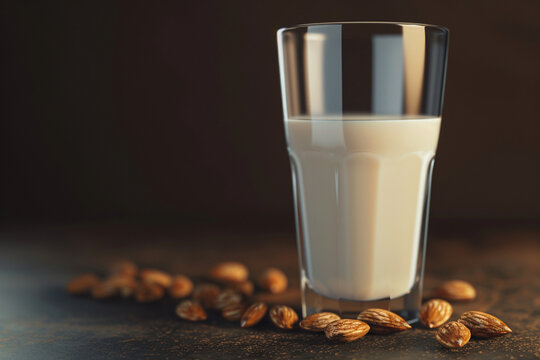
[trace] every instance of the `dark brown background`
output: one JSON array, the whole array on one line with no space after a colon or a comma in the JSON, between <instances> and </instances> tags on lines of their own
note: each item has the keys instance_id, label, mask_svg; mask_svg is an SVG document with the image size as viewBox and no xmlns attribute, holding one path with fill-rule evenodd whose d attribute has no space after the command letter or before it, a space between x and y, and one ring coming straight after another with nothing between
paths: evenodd
<instances>
[{"instance_id":1,"label":"dark brown background","mask_svg":"<svg viewBox=\"0 0 540 360\"><path fill-rule=\"evenodd\" d=\"M540 273L538 263L540 212L540 90L540 0L487 1L471 0L239 1L210 0L194 1L0 1L0 305L0 358L13 359L177 358L360 359L479 358L483 359L538 358ZM247 263L254 277L269 265L284 268L291 282L287 293L270 301L300 306L290 173L283 131L275 36L277 28L298 23L346 20L416 21L443 25L451 29L449 63L443 125L434 176L431 231L426 258L426 291L452 278L468 280L479 290L476 301L455 305L454 320L465 310L476 309L494 314L510 325L514 334L486 341L474 340L457 352L445 350L437 344L432 331L420 328L391 337L367 337L354 343L335 345L300 331L280 332L267 321L247 331L214 315L202 325L181 321L173 315L176 302L169 299L155 304L139 304L132 301L104 301L66 296L65 285L71 277L90 270L101 271L114 259L126 256L144 267L154 267L199 278L217 261L238 260Z\"/></svg>"},{"instance_id":2,"label":"dark brown background","mask_svg":"<svg viewBox=\"0 0 540 360\"><path fill-rule=\"evenodd\" d=\"M205 222L209 221L293 228L293 209L289 169L284 139L278 77L275 31L280 27L304 22L358 20L414 21L444 25L451 30L450 50L443 124L433 182L432 219L540 219L540 118L538 114L540 73L540 2L535 0L501 1L445 1L417 0L401 1L213 1L127 1L45 2L3 1L1 9L1 80L0 179L1 221L8 222L130 221Z\"/></svg>"}]
</instances>

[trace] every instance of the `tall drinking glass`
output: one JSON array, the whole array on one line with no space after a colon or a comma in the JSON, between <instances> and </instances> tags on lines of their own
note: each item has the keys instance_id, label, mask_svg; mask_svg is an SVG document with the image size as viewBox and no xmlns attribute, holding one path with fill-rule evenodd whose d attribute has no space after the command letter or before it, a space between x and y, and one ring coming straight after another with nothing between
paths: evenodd
<instances>
[{"instance_id":1,"label":"tall drinking glass","mask_svg":"<svg viewBox=\"0 0 540 360\"><path fill-rule=\"evenodd\" d=\"M374 307L390 309L411 322L417 321L421 300L431 178L441 121L448 41L448 30L437 26L409 23L369 22L309 24L280 29L277 34L285 128L293 180L302 294L302 312L304 317L323 310L336 312L346 317L355 316L365 308Z\"/></svg>"}]
</instances>

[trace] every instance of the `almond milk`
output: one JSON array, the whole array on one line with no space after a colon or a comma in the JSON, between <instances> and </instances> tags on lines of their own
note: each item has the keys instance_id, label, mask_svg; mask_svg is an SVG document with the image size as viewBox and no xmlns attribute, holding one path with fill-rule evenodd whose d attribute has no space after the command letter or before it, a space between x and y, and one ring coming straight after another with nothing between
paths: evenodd
<instances>
[{"instance_id":1,"label":"almond milk","mask_svg":"<svg viewBox=\"0 0 540 360\"><path fill-rule=\"evenodd\" d=\"M290 118L285 121L291 161L297 184L296 188L299 213L299 224L304 240L305 276L311 288L319 294L335 299L358 300L372 300L398 297L407 294L414 284L417 271L422 221L428 171L435 154L439 134L440 118L427 117L399 118L364 116L354 116L341 118L298 119Z\"/></svg>"}]
</instances>

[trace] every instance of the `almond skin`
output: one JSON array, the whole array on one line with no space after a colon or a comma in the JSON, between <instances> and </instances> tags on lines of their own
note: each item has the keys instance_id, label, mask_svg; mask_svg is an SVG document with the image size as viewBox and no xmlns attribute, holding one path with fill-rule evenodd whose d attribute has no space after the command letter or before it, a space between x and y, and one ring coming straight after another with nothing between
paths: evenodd
<instances>
[{"instance_id":1,"label":"almond skin","mask_svg":"<svg viewBox=\"0 0 540 360\"><path fill-rule=\"evenodd\" d=\"M170 287L168 288L168 292L171 298L177 299L187 297L192 293L193 289L193 283L190 278L184 275L177 275L172 278Z\"/></svg>"},{"instance_id":2,"label":"almond skin","mask_svg":"<svg viewBox=\"0 0 540 360\"><path fill-rule=\"evenodd\" d=\"M453 280L443 283L435 292L435 296L451 301L468 301L473 300L476 296L476 291L474 287L469 283L465 281L459 280Z\"/></svg>"},{"instance_id":3,"label":"almond skin","mask_svg":"<svg viewBox=\"0 0 540 360\"><path fill-rule=\"evenodd\" d=\"M160 285L156 283L148 283L142 282L144 283L140 283L135 291L135 301L143 303L148 303L156 301L162 299L164 296L165 292L164 288Z\"/></svg>"},{"instance_id":4,"label":"almond skin","mask_svg":"<svg viewBox=\"0 0 540 360\"><path fill-rule=\"evenodd\" d=\"M239 282L246 281L249 275L249 271L247 267L243 264L239 262L230 261L217 264L210 269L210 276L215 280L222 282Z\"/></svg>"},{"instance_id":5,"label":"almond skin","mask_svg":"<svg viewBox=\"0 0 540 360\"><path fill-rule=\"evenodd\" d=\"M420 312L420 320L426 327L431 328L435 328L440 326L448 320L452 314L453 310L451 304L444 300L440 299L431 299L422 305Z\"/></svg>"},{"instance_id":6,"label":"almond skin","mask_svg":"<svg viewBox=\"0 0 540 360\"><path fill-rule=\"evenodd\" d=\"M278 294L283 292L286 290L288 283L287 277L284 272L279 269L275 268L268 268L259 276L258 283L261 288L268 291L273 294Z\"/></svg>"},{"instance_id":7,"label":"almond skin","mask_svg":"<svg viewBox=\"0 0 540 360\"><path fill-rule=\"evenodd\" d=\"M118 295L118 292L116 287L112 284L106 281L104 281L95 285L92 289L91 294L94 299L109 299L114 297Z\"/></svg>"},{"instance_id":8,"label":"almond skin","mask_svg":"<svg viewBox=\"0 0 540 360\"><path fill-rule=\"evenodd\" d=\"M175 313L181 318L185 320L197 322L195 321L202 321L207 319L207 315L203 308L196 302L189 300L183 300L177 307Z\"/></svg>"},{"instance_id":9,"label":"almond skin","mask_svg":"<svg viewBox=\"0 0 540 360\"><path fill-rule=\"evenodd\" d=\"M326 336L329 340L343 342L350 342L358 339L366 335L370 331L370 326L364 322L359 320L347 319L341 319L332 322L328 324L324 331Z\"/></svg>"},{"instance_id":10,"label":"almond skin","mask_svg":"<svg viewBox=\"0 0 540 360\"><path fill-rule=\"evenodd\" d=\"M155 269L142 269L139 273L140 278L143 283L152 283L157 284L165 288L170 287L172 280L172 276L167 273L163 271Z\"/></svg>"},{"instance_id":11,"label":"almond skin","mask_svg":"<svg viewBox=\"0 0 540 360\"><path fill-rule=\"evenodd\" d=\"M260 322L266 313L267 309L267 305L262 302L257 302L250 306L244 313L241 318L241 327L244 328L250 327Z\"/></svg>"},{"instance_id":12,"label":"almond skin","mask_svg":"<svg viewBox=\"0 0 540 360\"><path fill-rule=\"evenodd\" d=\"M113 275L104 281L103 284L104 287L111 287L111 291L114 292L114 295L119 295L123 298L130 298L135 292L138 286L138 284L135 278L131 276L127 275Z\"/></svg>"},{"instance_id":13,"label":"almond skin","mask_svg":"<svg viewBox=\"0 0 540 360\"><path fill-rule=\"evenodd\" d=\"M478 311L468 311L463 313L458 321L469 329L473 337L486 338L505 335L513 331L502 321L496 317L486 313Z\"/></svg>"},{"instance_id":14,"label":"almond skin","mask_svg":"<svg viewBox=\"0 0 540 360\"><path fill-rule=\"evenodd\" d=\"M232 304L225 307L222 311L222 315L226 320L231 321L236 321L240 320L246 309L246 306L242 303L235 303L237 304Z\"/></svg>"},{"instance_id":15,"label":"almond skin","mask_svg":"<svg viewBox=\"0 0 540 360\"><path fill-rule=\"evenodd\" d=\"M279 328L287 330L289 329L293 329L294 324L298 321L298 316L296 312L291 308L287 306L283 305L275 305L270 311L270 317L272 322Z\"/></svg>"},{"instance_id":16,"label":"almond skin","mask_svg":"<svg viewBox=\"0 0 540 360\"><path fill-rule=\"evenodd\" d=\"M252 281L246 280L247 281L235 282L231 282L227 283L227 288L235 290L240 292L246 296L246 297L250 297L253 295L254 289L254 285Z\"/></svg>"},{"instance_id":17,"label":"almond skin","mask_svg":"<svg viewBox=\"0 0 540 360\"><path fill-rule=\"evenodd\" d=\"M366 323L371 327L370 332L376 334L386 334L406 330L412 327L402 318L398 315L388 310L375 308L371 308L364 311L358 315L357 319L362 321Z\"/></svg>"},{"instance_id":18,"label":"almond skin","mask_svg":"<svg viewBox=\"0 0 540 360\"><path fill-rule=\"evenodd\" d=\"M112 263L109 267L109 273L113 276L123 276L136 277L138 271L138 267L134 262L127 260L119 260Z\"/></svg>"},{"instance_id":19,"label":"almond skin","mask_svg":"<svg viewBox=\"0 0 540 360\"><path fill-rule=\"evenodd\" d=\"M135 292L138 286L137 281L132 276L113 275L93 287L91 294L93 298L98 299L106 299L115 297L120 296L124 298L130 298Z\"/></svg>"},{"instance_id":20,"label":"almond skin","mask_svg":"<svg viewBox=\"0 0 540 360\"><path fill-rule=\"evenodd\" d=\"M299 324L302 329L315 332L322 332L330 322L342 319L337 314L329 312L322 312L320 313L313 314L307 317L303 320Z\"/></svg>"},{"instance_id":21,"label":"almond skin","mask_svg":"<svg viewBox=\"0 0 540 360\"><path fill-rule=\"evenodd\" d=\"M437 330L436 337L439 343L448 348L460 348L467 344L471 337L471 333L467 327L460 323L455 321L452 321L445 324Z\"/></svg>"},{"instance_id":22,"label":"almond skin","mask_svg":"<svg viewBox=\"0 0 540 360\"><path fill-rule=\"evenodd\" d=\"M229 305L242 303L244 301L243 296L241 293L231 289L226 289L219 294L215 299L213 308L219 310L223 309Z\"/></svg>"},{"instance_id":23,"label":"almond skin","mask_svg":"<svg viewBox=\"0 0 540 360\"><path fill-rule=\"evenodd\" d=\"M220 288L216 285L207 283L208 284L202 284L198 285L194 288L193 295L193 300L199 302L203 307L207 308L214 308L215 300L220 293L221 292Z\"/></svg>"},{"instance_id":24,"label":"almond skin","mask_svg":"<svg viewBox=\"0 0 540 360\"><path fill-rule=\"evenodd\" d=\"M95 274L87 273L76 277L70 281L67 285L67 290L69 294L76 295L87 295L91 293L92 289L100 283L99 278Z\"/></svg>"}]
</instances>

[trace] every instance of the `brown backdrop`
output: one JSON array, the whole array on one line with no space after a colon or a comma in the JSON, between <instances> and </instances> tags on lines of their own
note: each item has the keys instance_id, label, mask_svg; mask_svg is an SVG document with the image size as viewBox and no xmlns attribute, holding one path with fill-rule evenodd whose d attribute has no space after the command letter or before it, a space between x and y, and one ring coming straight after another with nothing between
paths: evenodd
<instances>
[{"instance_id":1,"label":"brown backdrop","mask_svg":"<svg viewBox=\"0 0 540 360\"><path fill-rule=\"evenodd\" d=\"M292 199L289 169L283 131L275 38L277 28L298 23L325 21L374 20L425 22L447 26L451 31L450 50L443 124L434 175L432 217L436 219L493 218L517 218L540 219L540 119L538 114L540 73L540 2L531 0L503 1L434 1L430 0L360 1L175 1L3 2L1 12L1 101L0 194L2 221L81 221L94 220L230 221L237 224L292 225Z\"/></svg>"}]
</instances>

